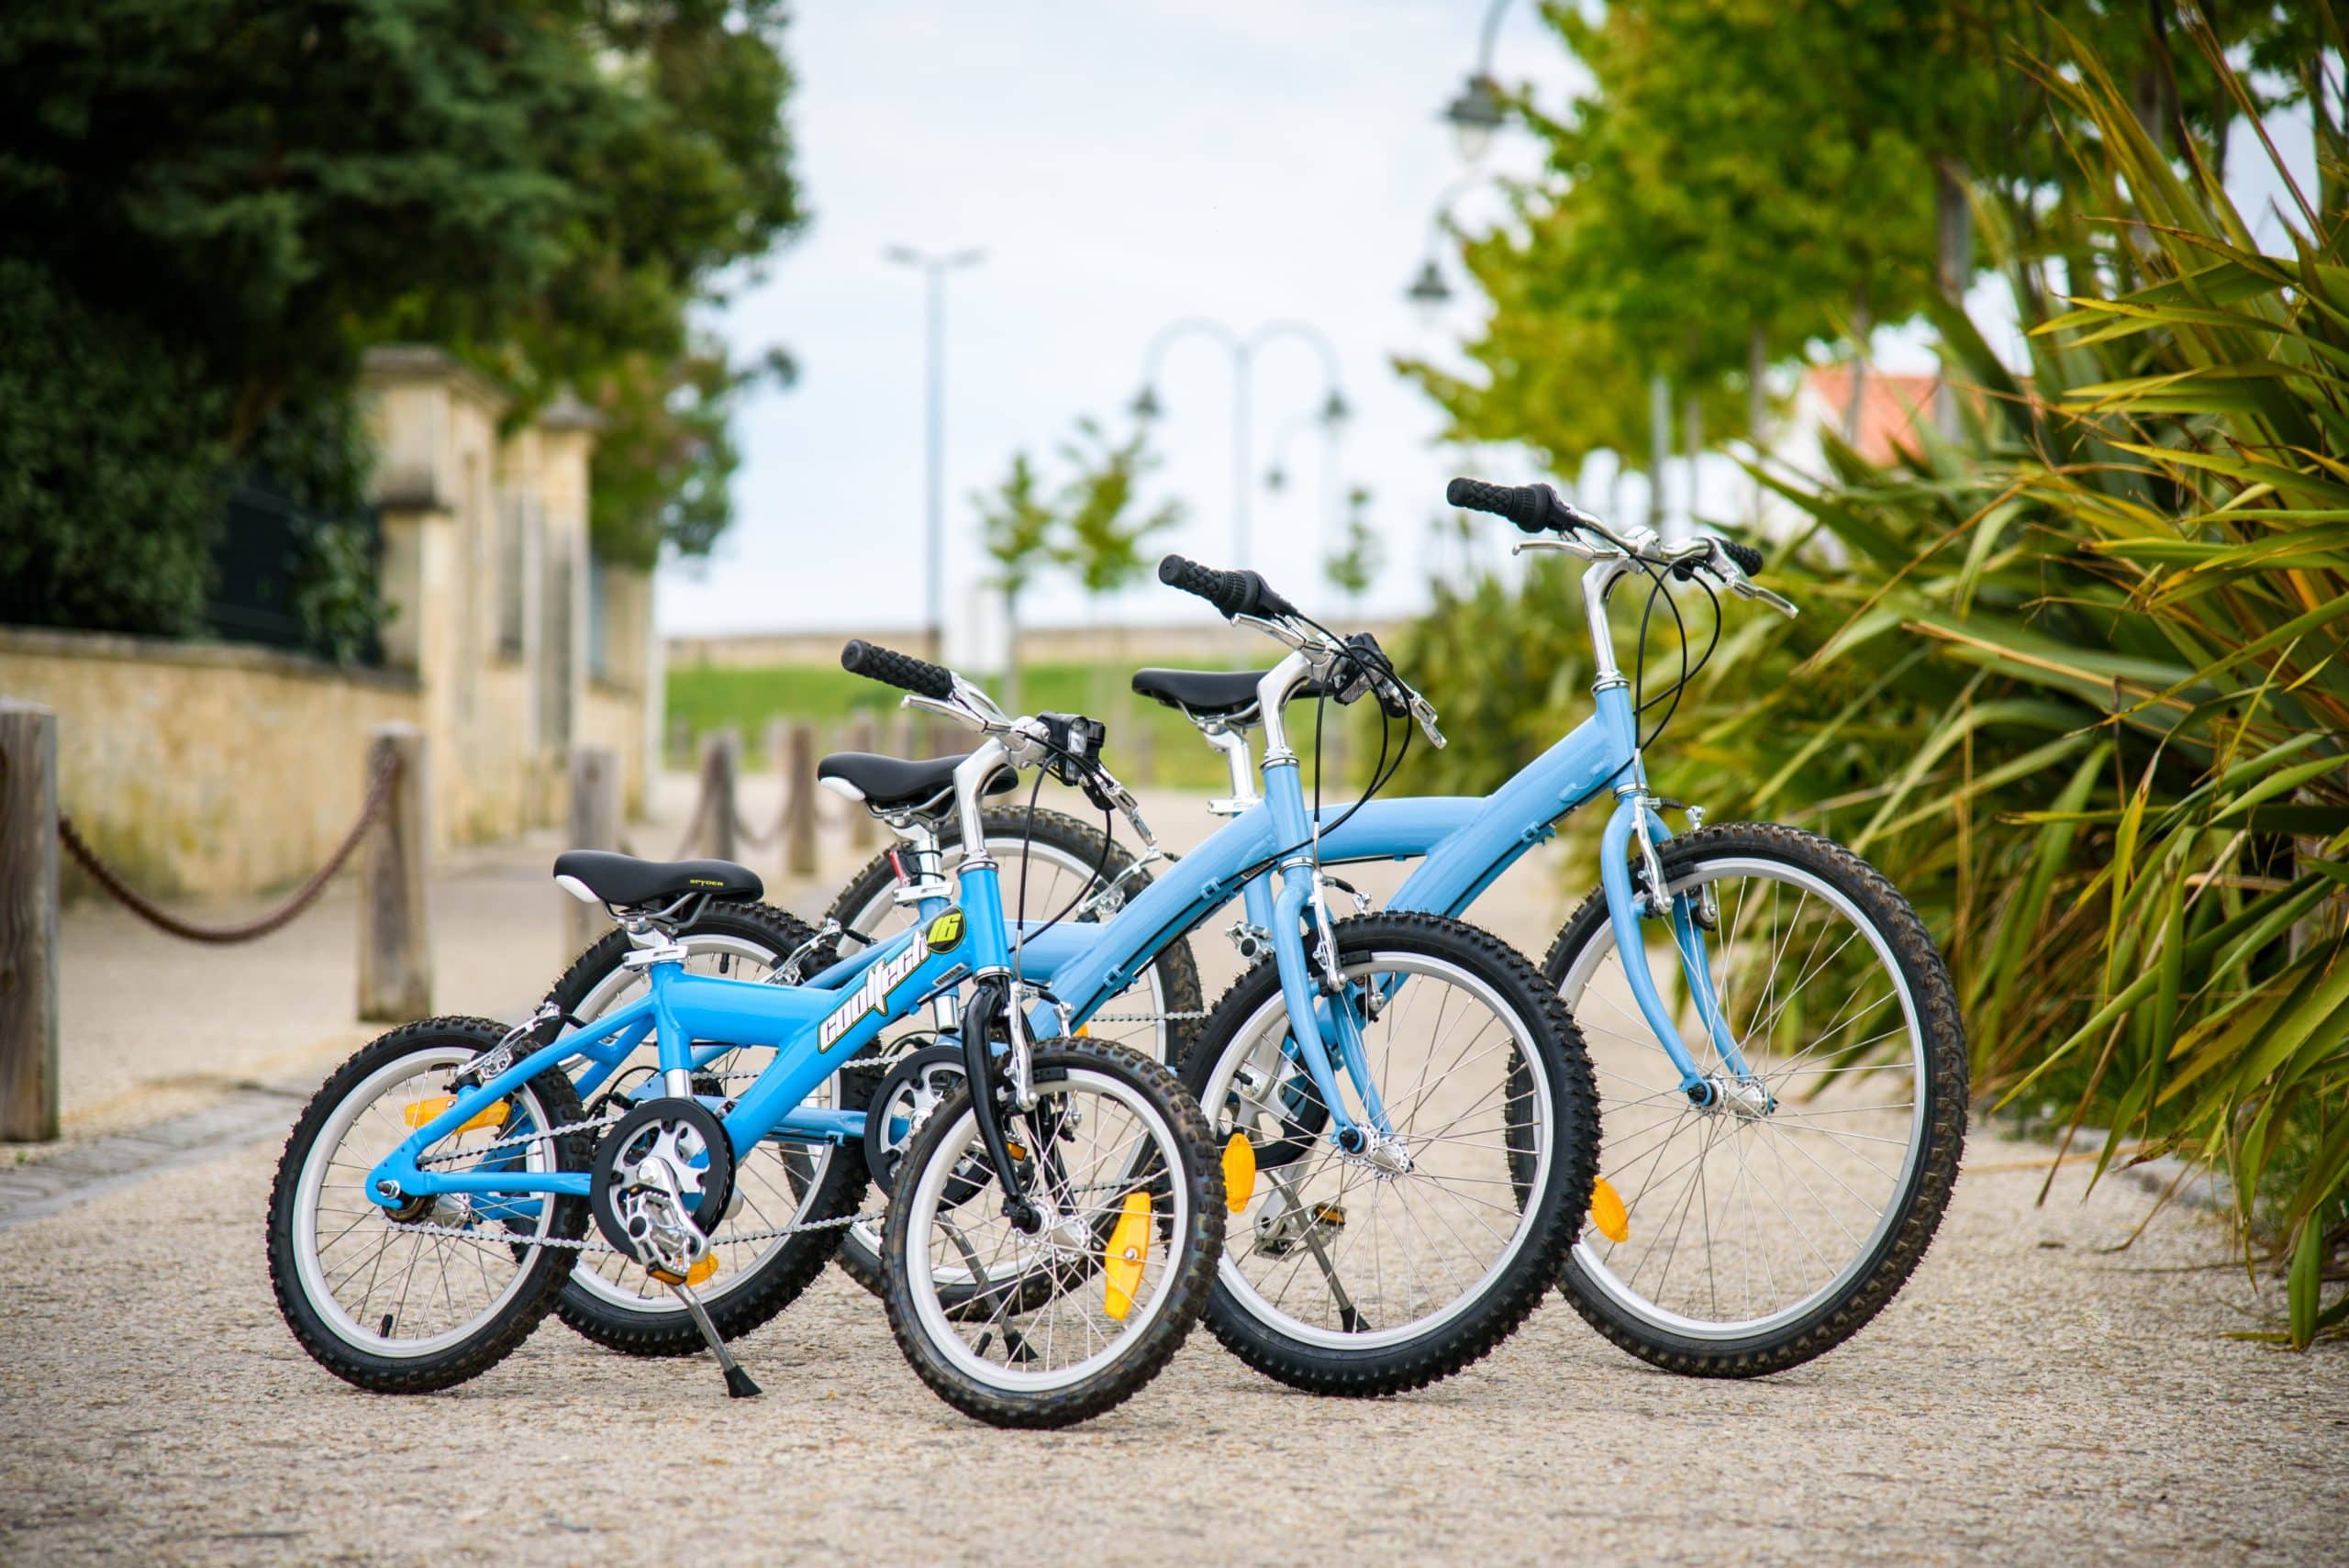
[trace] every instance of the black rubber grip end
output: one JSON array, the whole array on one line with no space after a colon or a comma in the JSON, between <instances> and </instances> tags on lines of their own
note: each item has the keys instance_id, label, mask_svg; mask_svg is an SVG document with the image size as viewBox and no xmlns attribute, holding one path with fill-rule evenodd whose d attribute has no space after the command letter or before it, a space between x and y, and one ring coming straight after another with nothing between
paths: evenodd
<instances>
[{"instance_id":1,"label":"black rubber grip end","mask_svg":"<svg viewBox=\"0 0 2349 1568\"><path fill-rule=\"evenodd\" d=\"M1764 563L1764 557L1758 550L1738 541L1724 539L1722 543L1724 550L1746 576L1751 578L1758 574Z\"/></svg>"},{"instance_id":2,"label":"black rubber grip end","mask_svg":"<svg viewBox=\"0 0 2349 1568\"><path fill-rule=\"evenodd\" d=\"M843 648L841 662L844 670L906 691L941 700L952 697L953 688L952 673L940 666L858 639L851 639Z\"/></svg>"},{"instance_id":3,"label":"black rubber grip end","mask_svg":"<svg viewBox=\"0 0 2349 1568\"><path fill-rule=\"evenodd\" d=\"M1502 517L1526 533L1538 533L1563 525L1568 513L1546 484L1503 486L1460 476L1447 484L1446 500L1453 506Z\"/></svg>"}]
</instances>

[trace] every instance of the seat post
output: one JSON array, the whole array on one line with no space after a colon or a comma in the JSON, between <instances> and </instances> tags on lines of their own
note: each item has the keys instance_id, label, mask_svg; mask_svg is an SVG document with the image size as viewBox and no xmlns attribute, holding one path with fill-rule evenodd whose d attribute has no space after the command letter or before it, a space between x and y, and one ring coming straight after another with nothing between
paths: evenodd
<instances>
[{"instance_id":1,"label":"seat post","mask_svg":"<svg viewBox=\"0 0 2349 1568\"><path fill-rule=\"evenodd\" d=\"M933 818L924 812L906 811L884 816L883 820L906 847L904 852L911 862L910 876L901 881L893 896L898 907L915 906L930 898L952 898L952 892L943 874L942 853ZM951 989L941 993L932 1001L933 1020L940 1033L952 1032L960 1028L959 996Z\"/></svg>"}]
</instances>

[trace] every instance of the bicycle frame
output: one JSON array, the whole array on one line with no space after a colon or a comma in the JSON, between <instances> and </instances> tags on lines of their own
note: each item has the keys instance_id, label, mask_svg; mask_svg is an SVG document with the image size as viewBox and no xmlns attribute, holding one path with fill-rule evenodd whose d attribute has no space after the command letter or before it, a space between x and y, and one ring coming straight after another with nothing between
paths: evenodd
<instances>
[{"instance_id":1,"label":"bicycle frame","mask_svg":"<svg viewBox=\"0 0 2349 1568\"><path fill-rule=\"evenodd\" d=\"M569 1072L591 1094L651 1035L655 1040L659 1070L671 1093L691 1094L693 1072L726 1051L743 1046L772 1046L778 1053L720 1119L734 1147L746 1150L764 1139L801 1144L840 1144L863 1138L863 1112L805 1106L805 1099L884 1029L968 978L1005 973L1010 954L994 866L981 861L963 867L961 905L944 903L921 923L834 965L805 984L787 985L686 974L682 947L651 947L646 994L576 1031L513 1059L418 1128L369 1173L367 1194L380 1207L394 1207L413 1197L448 1194L589 1195L590 1173L512 1169L447 1171L419 1167L419 1155L532 1079L558 1063L585 1062ZM974 786L1002 762L999 745L993 760L974 772Z\"/></svg>"},{"instance_id":2,"label":"bicycle frame","mask_svg":"<svg viewBox=\"0 0 2349 1568\"><path fill-rule=\"evenodd\" d=\"M1388 908L1458 917L1526 851L1553 836L1558 820L1610 787L1617 801L1602 834L1601 884L1633 999L1692 1099L1707 1104L1714 1092L1645 962L1642 897L1632 884L1628 854L1636 837L1653 879L1660 871L1653 850L1672 836L1647 788L1629 684L1615 664L1606 618L1606 596L1629 565L1600 562L1585 573L1583 589L1598 658L1594 714L1487 797L1438 796L1371 801L1353 811L1325 806L1322 817L1347 819L1318 836L1319 864L1418 860ZM1329 1009L1311 1010L1290 987L1304 984L1298 874L1290 860L1266 866L1276 850L1308 836L1309 815L1279 722L1283 663L1260 687L1259 709L1266 720L1265 799L1249 801L1245 739L1227 733L1208 737L1230 762L1238 816L1163 873L1108 921L1022 935L1024 976L1048 985L1078 1024L1134 980L1159 951L1238 894L1248 923L1268 932L1280 959L1293 1029L1311 1015L1329 1031ZM1675 945L1699 1023L1723 1063L1742 1082L1752 1074L1715 995L1702 924L1686 894L1673 896L1670 914ZM1337 1106L1331 1085L1316 1077L1324 1103Z\"/></svg>"}]
</instances>

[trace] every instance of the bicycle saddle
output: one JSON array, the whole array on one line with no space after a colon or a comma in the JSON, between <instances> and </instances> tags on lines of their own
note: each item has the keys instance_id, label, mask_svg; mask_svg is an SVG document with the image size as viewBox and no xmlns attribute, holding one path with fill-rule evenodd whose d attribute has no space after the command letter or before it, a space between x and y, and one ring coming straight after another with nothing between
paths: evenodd
<instances>
[{"instance_id":1,"label":"bicycle saddle","mask_svg":"<svg viewBox=\"0 0 2349 1568\"><path fill-rule=\"evenodd\" d=\"M839 795L881 810L904 810L922 805L952 790L953 771L964 761L968 753L924 761L905 760L874 753L841 752L822 757L815 772L818 782ZM986 793L998 795L1016 786L1017 775L1008 766L988 782Z\"/></svg>"},{"instance_id":2,"label":"bicycle saddle","mask_svg":"<svg viewBox=\"0 0 2349 1568\"><path fill-rule=\"evenodd\" d=\"M1200 671L1154 667L1137 670L1131 677L1131 690L1182 712L1195 723L1213 721L1243 727L1257 721L1257 686L1264 673L1258 671ZM1323 694L1318 681L1300 689L1299 697L1315 697Z\"/></svg>"},{"instance_id":3,"label":"bicycle saddle","mask_svg":"<svg viewBox=\"0 0 2349 1568\"><path fill-rule=\"evenodd\" d=\"M739 863L712 858L657 862L611 851L573 851L557 855L552 875L576 895L583 888L597 901L625 908L670 902L689 894L702 893L723 898L756 900L763 895L763 884L758 874Z\"/></svg>"}]
</instances>

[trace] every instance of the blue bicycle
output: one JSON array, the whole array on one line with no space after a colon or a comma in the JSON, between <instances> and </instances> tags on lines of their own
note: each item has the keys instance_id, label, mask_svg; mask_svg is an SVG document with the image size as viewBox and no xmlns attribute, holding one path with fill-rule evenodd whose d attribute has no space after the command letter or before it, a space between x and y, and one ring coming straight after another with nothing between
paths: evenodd
<instances>
[{"instance_id":1,"label":"blue bicycle","mask_svg":"<svg viewBox=\"0 0 2349 1568\"><path fill-rule=\"evenodd\" d=\"M1570 1017L1530 962L1483 930L1429 913L1332 919L1297 754L1281 741L1284 706L1308 690L1414 716L1434 739L1434 714L1375 648L1297 632L1288 659L1260 684L1271 743L1261 766L1264 805L1178 861L1154 854L1108 880L1099 861L1077 877L1079 905L1014 923L1013 1006L1041 1034L1086 1029L1119 995L1168 994L1152 979L1184 933L1243 885L1264 883L1268 919L1255 933L1267 996L1227 1075L1252 1114L1219 1129L1228 1192L1252 1215L1249 1244L1223 1256L1208 1307L1209 1324L1229 1347L1271 1375L1312 1390L1366 1395L1415 1387L1469 1365L1521 1324L1545 1291L1589 1201L1596 1140L1593 1076ZM941 992L930 1017L841 1075L863 1079L866 1165L876 1179L900 1193L922 1129L967 1069L970 1001ZM892 905L918 929L951 895L937 828L947 784L972 764L850 754L825 759L818 772L897 831ZM788 979L805 965L829 963L843 929L809 932L776 913L715 897L675 932L719 963L740 962ZM683 1327L638 1280L580 1272L565 1316L607 1344L657 1354L679 1342ZM740 1333L777 1311L807 1254L758 1251L750 1222L715 1235L729 1260L713 1313L722 1333ZM985 697L952 673L923 665L907 705L952 714L986 710ZM1192 585L1270 617L1294 613L1256 579L1190 570ZM931 1273L949 1309L985 1293L985 1277L941 1254ZM557 995L624 996L592 951ZM1094 780L1095 805L1125 813L1146 846L1152 839L1126 792ZM783 1172L774 1184L802 1207L816 1201L812 1184ZM989 840L985 816L956 824L963 844ZM887 1288L887 1233L874 1238ZM1048 715L1022 725L1082 725Z\"/></svg>"},{"instance_id":2,"label":"blue bicycle","mask_svg":"<svg viewBox=\"0 0 2349 1568\"><path fill-rule=\"evenodd\" d=\"M952 991L960 996L962 1073L898 1149L883 1251L888 1318L902 1351L930 1387L964 1412L1000 1426L1060 1427L1113 1407L1155 1375L1199 1317L1226 1219L1221 1162L1197 1106L1165 1068L1106 1041L1033 1035L994 867L974 857L961 866L959 903L939 896L923 924L793 984L687 972L678 925L710 901L758 897L756 876L727 862L654 862L575 851L555 862L560 885L615 915L644 992L579 1028L552 1005L514 1030L483 1019L434 1018L390 1031L332 1074L295 1123L273 1186L267 1251L282 1314L305 1350L338 1376L376 1392L425 1393L469 1380L510 1353L552 1307L584 1251L620 1252L669 1291L724 1370L730 1394L756 1394L699 1300L717 1228L736 1213L740 1170L768 1146L792 1152L805 1201L778 1229L800 1245L769 1286L804 1287L863 1193L866 1115L840 1092L843 1069L887 1027ZM932 705L987 735L946 782L976 842L982 794L1004 773L1041 767L1122 797L1077 723L1015 722L930 665L855 644L852 668L948 699ZM622 1086L614 1077L649 1044L652 1073ZM766 1059L744 1083L726 1067L749 1051Z\"/></svg>"},{"instance_id":3,"label":"blue bicycle","mask_svg":"<svg viewBox=\"0 0 2349 1568\"><path fill-rule=\"evenodd\" d=\"M1598 662L1594 715L1488 796L1386 799L1322 813L1321 862L1418 862L1387 908L1458 915L1578 806L1611 795L1596 891L1565 921L1546 954L1543 977L1571 1009L1598 1066L1604 1140L1594 1205L1561 1274L1564 1292L1595 1329L1631 1354L1683 1373L1753 1376L1797 1364L1841 1343L1893 1299L1925 1251L1947 1206L1966 1128L1966 1050L1954 992L1939 954L1907 901L1857 855L1816 835L1767 823L1703 826L1701 808L1657 799L1645 784L1640 717L1670 700L1639 689L1617 664L1608 607L1624 582L1645 584L1650 601L1684 585L1722 590L1792 613L1794 606L1753 582L1760 556L1718 538L1666 548L1647 529L1612 529L1538 485L1505 488L1462 479L1449 492L1454 505L1507 517L1528 535L1522 548L1564 551L1585 562L1580 595ZM1253 959L1275 918L1269 878L1243 875L1272 832L1271 813L1256 794L1250 736L1266 711L1255 672L1141 670L1133 689L1186 713L1229 762L1230 789L1208 808L1233 820L1184 865L1212 854L1221 893L1242 902L1230 936ZM1163 1002L1194 970L1186 945L1195 924L1163 934L1148 968L1086 963L1057 931L1028 945L1024 965L1084 1018L1101 1018L1172 1059L1255 1027L1273 988L1269 971L1252 972L1204 1023ZM950 868L967 843L984 842L990 858L1037 852L1081 885L1093 868L1088 846L1060 821L1023 846L1017 808L993 814L980 840L921 799L887 803L908 851L880 858L852 882L831 911L845 933L876 936L918 913L907 864ZM1150 876L1148 857L1107 867L1074 906L1078 920L1120 907ZM1218 1107L1211 1067L1189 1077L1211 1113ZM1324 635L1292 617L1274 633L1285 639ZM1686 815L1690 832L1672 834L1664 812ZM739 922L755 910L711 913Z\"/></svg>"}]
</instances>

